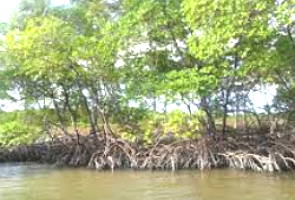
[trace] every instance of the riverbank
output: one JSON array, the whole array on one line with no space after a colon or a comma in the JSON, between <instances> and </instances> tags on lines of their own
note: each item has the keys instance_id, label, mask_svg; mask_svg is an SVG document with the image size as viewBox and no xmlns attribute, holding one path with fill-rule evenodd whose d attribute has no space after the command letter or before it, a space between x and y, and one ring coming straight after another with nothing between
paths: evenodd
<instances>
[{"instance_id":1,"label":"riverbank","mask_svg":"<svg viewBox=\"0 0 295 200\"><path fill-rule=\"evenodd\" d=\"M25 162L29 161L54 164L58 166L80 167L84 167L102 170L108 169L112 170L126 168L138 169L161 170L196 169L232 168L259 171L272 172L289 171L295 169L295 143L290 134L280 138L271 136L267 134L256 135L243 135L222 137L218 138L208 137L204 137L198 140L190 140L176 141L168 143L162 140L152 145L146 145L131 143L119 138L109 137L106 141L101 137L94 135L76 137L74 136L64 136L42 144L24 145L3 149L0 150L0 162Z\"/></svg>"}]
</instances>

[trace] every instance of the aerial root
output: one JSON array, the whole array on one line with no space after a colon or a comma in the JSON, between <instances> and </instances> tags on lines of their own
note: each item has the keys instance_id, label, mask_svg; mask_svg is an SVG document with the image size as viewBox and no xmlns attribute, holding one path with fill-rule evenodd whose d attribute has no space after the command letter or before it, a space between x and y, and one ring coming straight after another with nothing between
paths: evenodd
<instances>
[{"instance_id":1,"label":"aerial root","mask_svg":"<svg viewBox=\"0 0 295 200\"><path fill-rule=\"evenodd\" d=\"M162 170L195 169L206 169L228 167L248 170L272 172L290 170L295 170L295 153L294 144L286 141L272 141L261 143L235 138L227 138L221 141L216 141L215 139L206 137L199 140L182 141L169 144L156 143L155 145L146 146L131 144L121 139L111 138L106 142L101 138L82 137L82 142L78 143L74 137L70 138L57 139L49 143L36 145L24 145L0 150L0 162L15 161L34 161L48 163L53 163L59 166L81 167L83 166L99 170L112 169L110 170L125 168L139 169Z\"/></svg>"},{"instance_id":2,"label":"aerial root","mask_svg":"<svg viewBox=\"0 0 295 200\"><path fill-rule=\"evenodd\" d=\"M230 152L226 152L228 153L219 153L218 155L224 157L228 164L228 166L232 168L245 169L257 171L276 172L295 169L294 167L295 165L295 159L290 157L285 156L280 153L271 153L267 156L250 153Z\"/></svg>"}]
</instances>

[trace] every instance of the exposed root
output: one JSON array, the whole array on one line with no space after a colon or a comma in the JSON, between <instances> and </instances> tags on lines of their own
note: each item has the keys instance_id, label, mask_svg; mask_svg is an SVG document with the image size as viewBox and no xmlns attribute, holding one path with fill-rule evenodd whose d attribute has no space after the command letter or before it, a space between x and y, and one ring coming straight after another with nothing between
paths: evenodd
<instances>
[{"instance_id":1,"label":"exposed root","mask_svg":"<svg viewBox=\"0 0 295 200\"><path fill-rule=\"evenodd\" d=\"M90 168L101 170L108 169L114 170L120 168L170 170L174 171L180 169L206 169L226 167L257 171L276 172L295 169L295 148L292 142L269 138L268 140L250 137L229 137L218 140L215 138L205 137L199 140L181 141L169 144L163 144L159 142L154 145L147 146L131 144L124 140L110 137L106 143L103 138L90 136L81 136L79 144L74 137L58 138L49 143L37 145L21 146L0 150L0 161L4 162L11 161L34 161L50 163L54 163L59 166L68 166L77 167L84 166Z\"/></svg>"}]
</instances>

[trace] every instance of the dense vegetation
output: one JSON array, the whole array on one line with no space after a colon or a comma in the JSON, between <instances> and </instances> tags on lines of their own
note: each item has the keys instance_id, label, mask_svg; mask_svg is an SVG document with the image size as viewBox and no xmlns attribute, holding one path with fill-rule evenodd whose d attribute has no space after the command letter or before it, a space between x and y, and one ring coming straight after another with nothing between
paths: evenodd
<instances>
[{"instance_id":1,"label":"dense vegetation","mask_svg":"<svg viewBox=\"0 0 295 200\"><path fill-rule=\"evenodd\" d=\"M13 113L1 112L0 141L1 145L8 145L32 142L46 136L96 134L103 137L105 142L108 137L122 138L141 144L152 144L166 137L174 140L191 139L199 139L205 136L214 138L259 133L266 133L275 137L290 134L294 122L295 94L295 1L255 0L161 0L72 0L69 5L53 7L48 0L23 0L18 11L9 24L1 24L2 39L1 43L0 98L5 99L22 100L25 110ZM275 87L277 91L272 105L265 106L263 113L259 113L248 95L262 86ZM179 104L180 110L174 109Z\"/></svg>"}]
</instances>

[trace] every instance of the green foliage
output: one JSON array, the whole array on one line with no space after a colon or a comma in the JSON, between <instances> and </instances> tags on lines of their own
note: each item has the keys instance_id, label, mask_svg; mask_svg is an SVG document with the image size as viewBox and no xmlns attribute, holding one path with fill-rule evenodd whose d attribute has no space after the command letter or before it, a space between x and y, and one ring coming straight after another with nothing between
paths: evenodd
<instances>
[{"instance_id":1,"label":"green foliage","mask_svg":"<svg viewBox=\"0 0 295 200\"><path fill-rule=\"evenodd\" d=\"M172 132L177 138L181 138L185 139L190 138L197 138L201 136L202 132L202 126L199 121L199 119L203 118L205 114L200 111L195 113L191 115L188 114L178 110L176 110L167 114L165 118L164 127L164 133Z\"/></svg>"},{"instance_id":2,"label":"green foliage","mask_svg":"<svg viewBox=\"0 0 295 200\"><path fill-rule=\"evenodd\" d=\"M200 119L204 117L204 113L200 112L197 112L191 115L190 115L179 110L175 110L166 114L156 113L151 113L145 118L139 121L139 133L131 134L133 133L124 132L123 136L128 139L135 140L138 138L146 143L152 143L160 138L165 137L171 133L176 139L188 139L197 138L201 136L202 132L202 126L199 122L199 118Z\"/></svg>"},{"instance_id":3,"label":"green foliage","mask_svg":"<svg viewBox=\"0 0 295 200\"><path fill-rule=\"evenodd\" d=\"M243 0L225 0L221 1L215 0L211 1L207 0L193 1L195 0L184 0L184 11L186 14L186 18L191 27L194 31L194 35L191 36L190 41L191 50L198 58L212 59L217 58L223 55L229 54L232 50L230 43L235 38L240 44L242 41L249 42L261 41L264 39L271 33L271 27L268 25L270 18L269 14L276 10L275 1L263 1L255 0L250 2ZM239 52L243 54L247 52Z\"/></svg>"},{"instance_id":4,"label":"green foliage","mask_svg":"<svg viewBox=\"0 0 295 200\"><path fill-rule=\"evenodd\" d=\"M0 116L0 122L1 120L0 129L0 146L10 146L15 145L26 144L34 142L39 136L40 138L40 128L34 124L30 123L26 123L22 118L21 113L1 113Z\"/></svg>"},{"instance_id":5,"label":"green foliage","mask_svg":"<svg viewBox=\"0 0 295 200\"><path fill-rule=\"evenodd\" d=\"M38 131L41 131L37 128L32 126L24 125L20 122L14 121L10 122L8 122L0 125L0 145L3 146L7 146L25 144L31 143L35 141L38 137Z\"/></svg>"},{"instance_id":6,"label":"green foliage","mask_svg":"<svg viewBox=\"0 0 295 200\"><path fill-rule=\"evenodd\" d=\"M53 7L48 0L24 0L21 4L19 12L9 24L1 24L0 30L5 36L1 40L0 98L9 98L9 91L19 91L27 106L34 107L41 102L45 102L40 112L28 111L24 115L36 116L41 119L48 118L50 122L65 129L69 126L89 126L96 130L106 120L115 125L122 136L134 141L140 139L150 144L157 137L165 136L168 132L172 132L176 138L195 138L204 132L205 127L199 125L200 120L213 126L215 118L227 117L229 110L237 109L241 103L240 94L246 100L250 92L260 83L275 83L281 91L276 100L286 110L294 107L294 57L295 40L294 7L295 1L248 0L132 0L114 1L76 0L66 7ZM1 131L12 141L19 136L19 141L24 142L26 137L32 138L28 132L36 132L25 125L22 127L19 122L24 119L27 124L42 127L42 122L37 123L31 118L19 113L12 118L8 112ZM180 102L196 106L199 111L190 115L184 112L176 111L164 114L151 109L153 100L160 100L166 104ZM137 104L136 108L130 104Z\"/></svg>"}]
</instances>

